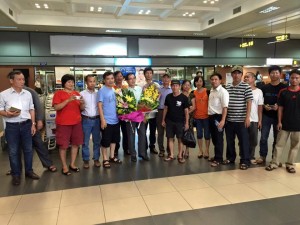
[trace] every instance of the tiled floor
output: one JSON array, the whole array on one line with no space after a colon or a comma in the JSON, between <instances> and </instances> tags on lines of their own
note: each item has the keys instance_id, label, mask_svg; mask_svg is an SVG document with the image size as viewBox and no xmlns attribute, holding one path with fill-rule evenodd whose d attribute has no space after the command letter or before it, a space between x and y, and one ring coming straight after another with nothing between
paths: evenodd
<instances>
[{"instance_id":1,"label":"tiled floor","mask_svg":"<svg viewBox=\"0 0 300 225\"><path fill-rule=\"evenodd\" d=\"M189 158L185 164L180 164L176 161L166 163L156 155L151 155L150 163L140 160L136 163L130 162L130 157L120 157L124 160L122 165L113 165L109 170L93 168L86 170L82 169L80 173L73 174L69 177L64 176L59 172L53 174L44 170L41 166L39 160L35 157L35 171L42 176L39 181L34 181L23 178L20 187L11 186L11 177L4 174L9 167L6 152L0 152L0 225L89 225L106 223L113 225L172 225L214 224L231 225L265 224L280 225L300 225L299 209L300 205L300 163L296 166L297 174L288 174L283 167L271 172L265 171L263 167L255 166L245 171L237 169L238 164L213 168L206 160L197 158L197 151L192 150ZM52 156L56 165L59 165L58 153L53 151ZM78 165L82 164L78 156Z\"/></svg>"},{"instance_id":2,"label":"tiled floor","mask_svg":"<svg viewBox=\"0 0 300 225\"><path fill-rule=\"evenodd\" d=\"M234 170L170 177L109 184L100 185L40 193L28 194L0 198L0 225L13 224L21 225L44 224L54 225L83 224L96 224L162 215L179 212L193 211L211 207L230 205L238 203L249 202L264 202L259 200L263 200L292 195L298 199L300 195L300 174L287 174L287 178L282 178L281 171L286 173L283 168L271 172L265 173L264 168L255 168L245 171ZM261 174L257 179L253 178L253 174ZM300 165L297 165L298 169L300 169ZM278 179L274 176L278 174Z\"/></svg>"}]
</instances>

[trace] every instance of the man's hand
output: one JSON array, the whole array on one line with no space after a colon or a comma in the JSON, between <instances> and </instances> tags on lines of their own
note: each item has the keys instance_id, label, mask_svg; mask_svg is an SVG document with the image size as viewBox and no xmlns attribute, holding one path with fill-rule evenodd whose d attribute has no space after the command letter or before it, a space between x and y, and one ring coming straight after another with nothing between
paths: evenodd
<instances>
[{"instance_id":1,"label":"man's hand","mask_svg":"<svg viewBox=\"0 0 300 225\"><path fill-rule=\"evenodd\" d=\"M43 124L42 120L38 120L37 123L37 130L41 130L43 128Z\"/></svg>"},{"instance_id":2,"label":"man's hand","mask_svg":"<svg viewBox=\"0 0 300 225\"><path fill-rule=\"evenodd\" d=\"M34 136L36 132L36 128L35 124L32 124L31 131L32 136Z\"/></svg>"},{"instance_id":3,"label":"man's hand","mask_svg":"<svg viewBox=\"0 0 300 225\"><path fill-rule=\"evenodd\" d=\"M247 129L250 125L250 118L248 117L246 117L245 122L245 126Z\"/></svg>"},{"instance_id":4,"label":"man's hand","mask_svg":"<svg viewBox=\"0 0 300 225\"><path fill-rule=\"evenodd\" d=\"M275 104L274 105L272 108L272 110L277 111L278 110L278 106L279 105Z\"/></svg>"},{"instance_id":5,"label":"man's hand","mask_svg":"<svg viewBox=\"0 0 300 225\"><path fill-rule=\"evenodd\" d=\"M21 111L16 111L10 112L12 111L6 111L6 117L11 118L12 117L16 117L20 115Z\"/></svg>"},{"instance_id":6,"label":"man's hand","mask_svg":"<svg viewBox=\"0 0 300 225\"><path fill-rule=\"evenodd\" d=\"M104 130L107 126L106 120L104 119L102 119L101 122L101 129Z\"/></svg>"},{"instance_id":7,"label":"man's hand","mask_svg":"<svg viewBox=\"0 0 300 225\"><path fill-rule=\"evenodd\" d=\"M258 123L258 130L261 130L262 126L262 122L260 120Z\"/></svg>"},{"instance_id":8,"label":"man's hand","mask_svg":"<svg viewBox=\"0 0 300 225\"><path fill-rule=\"evenodd\" d=\"M186 132L189 128L189 124L187 123L185 123L184 129Z\"/></svg>"},{"instance_id":9,"label":"man's hand","mask_svg":"<svg viewBox=\"0 0 300 225\"><path fill-rule=\"evenodd\" d=\"M265 110L269 111L272 110L272 109L269 104L265 105L264 106Z\"/></svg>"},{"instance_id":10,"label":"man's hand","mask_svg":"<svg viewBox=\"0 0 300 225\"><path fill-rule=\"evenodd\" d=\"M161 125L164 127L166 127L166 124L164 120L163 120Z\"/></svg>"},{"instance_id":11,"label":"man's hand","mask_svg":"<svg viewBox=\"0 0 300 225\"><path fill-rule=\"evenodd\" d=\"M226 121L222 120L219 122L218 129L223 129L225 124L225 122Z\"/></svg>"},{"instance_id":12,"label":"man's hand","mask_svg":"<svg viewBox=\"0 0 300 225\"><path fill-rule=\"evenodd\" d=\"M277 126L277 130L280 131L281 131L282 127L282 123L278 122Z\"/></svg>"}]
</instances>

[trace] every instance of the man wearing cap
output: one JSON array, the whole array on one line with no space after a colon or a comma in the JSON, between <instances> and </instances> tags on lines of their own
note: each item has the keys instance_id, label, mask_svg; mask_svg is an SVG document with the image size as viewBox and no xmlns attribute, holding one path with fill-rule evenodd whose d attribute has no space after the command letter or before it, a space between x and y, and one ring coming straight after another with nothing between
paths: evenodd
<instances>
[{"instance_id":1,"label":"man wearing cap","mask_svg":"<svg viewBox=\"0 0 300 225\"><path fill-rule=\"evenodd\" d=\"M164 157L165 150L164 147L164 137L165 129L162 125L163 112L164 108L165 99L168 94L172 93L172 90L170 86L170 75L168 74L164 74L162 80L162 85L159 89L160 96L159 101L158 111L157 116L157 131L158 135L157 140L159 148L159 157ZM168 140L167 143L167 152L169 155L169 149Z\"/></svg>"},{"instance_id":2,"label":"man wearing cap","mask_svg":"<svg viewBox=\"0 0 300 225\"><path fill-rule=\"evenodd\" d=\"M237 136L239 141L240 155L240 169L245 170L249 168L250 162L248 130L247 129L250 125L250 119L251 105L253 97L252 91L250 86L246 83L242 81L243 69L241 66L234 66L231 71L231 73L233 80L232 84L227 84L226 88L229 94L229 102L227 116L227 123L225 128L226 134L227 148L226 157L227 159L223 161L223 164L233 164L236 158L235 143L235 137Z\"/></svg>"},{"instance_id":3,"label":"man wearing cap","mask_svg":"<svg viewBox=\"0 0 300 225\"><path fill-rule=\"evenodd\" d=\"M189 129L189 113L188 106L189 108L188 99L184 94L180 93L180 80L172 80L171 85L172 93L167 95L165 100L163 113L162 124L163 127L166 127L166 137L168 138L170 153L166 159L165 157L165 161L172 161L174 158L174 138L176 134L178 142L178 163L184 163L184 160L182 156L182 144L181 139L183 135L183 131Z\"/></svg>"}]
</instances>

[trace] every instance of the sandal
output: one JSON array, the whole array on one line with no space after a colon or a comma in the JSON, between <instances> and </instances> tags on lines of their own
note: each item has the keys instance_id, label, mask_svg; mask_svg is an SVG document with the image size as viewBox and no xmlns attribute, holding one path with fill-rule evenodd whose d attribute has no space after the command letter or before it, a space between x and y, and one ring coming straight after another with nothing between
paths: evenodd
<instances>
[{"instance_id":1,"label":"sandal","mask_svg":"<svg viewBox=\"0 0 300 225\"><path fill-rule=\"evenodd\" d=\"M203 158L203 154L199 155L198 156L199 160L201 158Z\"/></svg>"},{"instance_id":2,"label":"sandal","mask_svg":"<svg viewBox=\"0 0 300 225\"><path fill-rule=\"evenodd\" d=\"M189 157L189 153L185 153L187 154L184 154L184 159L188 159Z\"/></svg>"},{"instance_id":3,"label":"sandal","mask_svg":"<svg viewBox=\"0 0 300 225\"><path fill-rule=\"evenodd\" d=\"M265 169L265 170L270 171L274 170L275 169L277 168L275 167L270 164L271 165L268 165Z\"/></svg>"},{"instance_id":4,"label":"sandal","mask_svg":"<svg viewBox=\"0 0 300 225\"><path fill-rule=\"evenodd\" d=\"M222 162L223 165L233 164L236 163L229 160L228 161L227 159Z\"/></svg>"},{"instance_id":5,"label":"sandal","mask_svg":"<svg viewBox=\"0 0 300 225\"><path fill-rule=\"evenodd\" d=\"M216 167L220 165L220 162L216 161L212 161L211 166L212 167Z\"/></svg>"},{"instance_id":6,"label":"sandal","mask_svg":"<svg viewBox=\"0 0 300 225\"><path fill-rule=\"evenodd\" d=\"M209 159L209 155L205 155L204 158L205 159Z\"/></svg>"},{"instance_id":7,"label":"sandal","mask_svg":"<svg viewBox=\"0 0 300 225\"><path fill-rule=\"evenodd\" d=\"M246 170L250 167L246 164L240 164L240 169L242 170Z\"/></svg>"},{"instance_id":8,"label":"sandal","mask_svg":"<svg viewBox=\"0 0 300 225\"><path fill-rule=\"evenodd\" d=\"M100 164L99 160L94 160L94 167L98 168L101 167L101 162Z\"/></svg>"},{"instance_id":9,"label":"sandal","mask_svg":"<svg viewBox=\"0 0 300 225\"><path fill-rule=\"evenodd\" d=\"M56 172L57 170L57 168L53 165L52 165L47 168L48 170L48 171L52 172Z\"/></svg>"},{"instance_id":10,"label":"sandal","mask_svg":"<svg viewBox=\"0 0 300 225\"><path fill-rule=\"evenodd\" d=\"M177 158L179 163L183 163L181 164L185 163L185 159L183 158L177 157L179 158Z\"/></svg>"},{"instance_id":11,"label":"sandal","mask_svg":"<svg viewBox=\"0 0 300 225\"><path fill-rule=\"evenodd\" d=\"M111 166L109 162L109 160L103 160L103 167L106 168L106 169L111 167Z\"/></svg>"},{"instance_id":12,"label":"sandal","mask_svg":"<svg viewBox=\"0 0 300 225\"><path fill-rule=\"evenodd\" d=\"M63 168L61 171L63 175L67 176L71 175L71 172L69 170L65 172L64 172Z\"/></svg>"},{"instance_id":13,"label":"sandal","mask_svg":"<svg viewBox=\"0 0 300 225\"><path fill-rule=\"evenodd\" d=\"M174 159L174 157L169 156L163 160L167 162L169 161L173 161Z\"/></svg>"},{"instance_id":14,"label":"sandal","mask_svg":"<svg viewBox=\"0 0 300 225\"><path fill-rule=\"evenodd\" d=\"M112 157L114 158L109 158L109 162L116 163L116 164L120 164L123 162L121 160L116 157Z\"/></svg>"},{"instance_id":15,"label":"sandal","mask_svg":"<svg viewBox=\"0 0 300 225\"><path fill-rule=\"evenodd\" d=\"M287 166L286 169L287 172L290 173L296 173L296 170L292 167Z\"/></svg>"},{"instance_id":16,"label":"sandal","mask_svg":"<svg viewBox=\"0 0 300 225\"><path fill-rule=\"evenodd\" d=\"M80 170L80 168L76 167L74 168L70 166L72 165L69 165L69 169L75 172L79 172Z\"/></svg>"}]
</instances>

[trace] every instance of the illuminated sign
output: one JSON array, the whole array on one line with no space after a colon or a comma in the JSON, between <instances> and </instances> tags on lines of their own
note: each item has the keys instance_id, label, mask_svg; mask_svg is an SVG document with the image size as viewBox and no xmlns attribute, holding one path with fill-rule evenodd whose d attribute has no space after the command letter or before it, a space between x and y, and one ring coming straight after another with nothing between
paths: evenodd
<instances>
[{"instance_id":1,"label":"illuminated sign","mask_svg":"<svg viewBox=\"0 0 300 225\"><path fill-rule=\"evenodd\" d=\"M266 63L266 65L292 65L293 63L293 59L291 58L267 58Z\"/></svg>"},{"instance_id":2,"label":"illuminated sign","mask_svg":"<svg viewBox=\"0 0 300 225\"><path fill-rule=\"evenodd\" d=\"M253 41L245 42L244 42L240 44L240 48L244 48L253 46L254 45L254 41L252 40Z\"/></svg>"},{"instance_id":3,"label":"illuminated sign","mask_svg":"<svg viewBox=\"0 0 300 225\"><path fill-rule=\"evenodd\" d=\"M152 58L115 58L114 61L115 65L118 66L150 66L152 62L151 59Z\"/></svg>"},{"instance_id":4,"label":"illuminated sign","mask_svg":"<svg viewBox=\"0 0 300 225\"><path fill-rule=\"evenodd\" d=\"M275 36L272 41L268 42L268 44L276 43L278 42L282 42L290 40L290 34L284 34L276 36Z\"/></svg>"}]
</instances>

